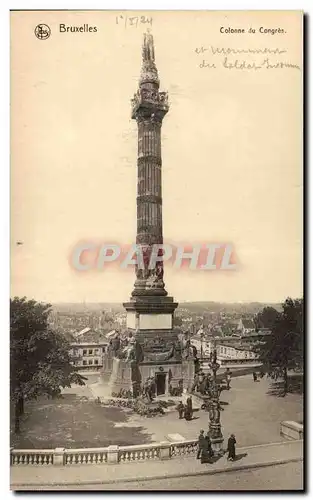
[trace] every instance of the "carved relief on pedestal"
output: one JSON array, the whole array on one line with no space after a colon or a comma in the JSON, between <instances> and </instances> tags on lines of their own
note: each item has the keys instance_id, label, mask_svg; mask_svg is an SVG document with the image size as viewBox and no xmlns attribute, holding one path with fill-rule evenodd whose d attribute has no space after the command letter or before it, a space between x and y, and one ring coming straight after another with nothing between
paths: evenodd
<instances>
[{"instance_id":1,"label":"carved relief on pedestal","mask_svg":"<svg viewBox=\"0 0 313 500\"><path fill-rule=\"evenodd\" d=\"M150 338L144 341L144 352L157 352L171 350L173 346L173 344L170 340L163 338L157 337L159 338Z\"/></svg>"},{"instance_id":2,"label":"carved relief on pedestal","mask_svg":"<svg viewBox=\"0 0 313 500\"><path fill-rule=\"evenodd\" d=\"M181 361L181 351L179 342L174 340L173 338L156 338L145 340L143 345L144 359L146 361L158 362L162 362L170 360Z\"/></svg>"}]
</instances>

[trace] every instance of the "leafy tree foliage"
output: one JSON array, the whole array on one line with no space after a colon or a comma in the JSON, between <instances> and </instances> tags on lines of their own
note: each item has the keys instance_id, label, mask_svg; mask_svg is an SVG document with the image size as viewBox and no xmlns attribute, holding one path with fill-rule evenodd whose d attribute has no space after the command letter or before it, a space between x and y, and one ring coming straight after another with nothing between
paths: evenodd
<instances>
[{"instance_id":1,"label":"leafy tree foliage","mask_svg":"<svg viewBox=\"0 0 313 500\"><path fill-rule=\"evenodd\" d=\"M283 312L279 313L272 327L272 335L267 336L263 343L259 344L259 351L260 357L267 369L270 376L275 380L279 377L283 377L284 383L284 394L288 393L288 370L293 369L301 369L303 365L303 299L295 299L287 298L282 305Z\"/></svg>"},{"instance_id":2,"label":"leafy tree foliage","mask_svg":"<svg viewBox=\"0 0 313 500\"><path fill-rule=\"evenodd\" d=\"M73 383L83 385L85 378L80 375L72 364L69 352L70 345L63 335L50 329L48 319L51 308L50 304L39 303L34 300L27 300L26 297L22 298L16 297L10 300L10 355L11 399L15 406L15 432L19 432L20 424L20 417L24 411L24 400L36 399L40 395L51 397L60 396L62 387L70 387Z\"/></svg>"},{"instance_id":3,"label":"leafy tree foliage","mask_svg":"<svg viewBox=\"0 0 313 500\"><path fill-rule=\"evenodd\" d=\"M262 328L271 329L273 328L276 322L279 317L279 313L275 308L268 306L263 308L263 310L256 315L255 320L256 328L258 329Z\"/></svg>"}]
</instances>

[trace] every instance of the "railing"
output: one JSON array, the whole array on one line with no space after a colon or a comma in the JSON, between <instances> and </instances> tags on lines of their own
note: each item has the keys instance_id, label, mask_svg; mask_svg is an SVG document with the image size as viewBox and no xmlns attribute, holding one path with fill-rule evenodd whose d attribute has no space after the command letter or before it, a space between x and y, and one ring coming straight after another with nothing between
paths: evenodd
<instances>
[{"instance_id":1,"label":"railing","mask_svg":"<svg viewBox=\"0 0 313 500\"><path fill-rule=\"evenodd\" d=\"M164 442L130 446L109 446L105 448L63 449L65 448L59 448L47 450L17 450L11 449L11 465L52 465L61 466L94 464L139 462L149 460L161 460L179 457L187 457L195 454L197 447L197 441L193 440L174 442L164 441Z\"/></svg>"},{"instance_id":2,"label":"railing","mask_svg":"<svg viewBox=\"0 0 313 500\"><path fill-rule=\"evenodd\" d=\"M119 462L123 463L132 461L136 461L151 460L160 459L160 449L161 445L155 444L157 445L143 445L131 446L119 447L119 455L118 453Z\"/></svg>"},{"instance_id":3,"label":"railing","mask_svg":"<svg viewBox=\"0 0 313 500\"><path fill-rule=\"evenodd\" d=\"M45 450L28 450L11 450L11 465L52 465L54 456L54 450L49 449Z\"/></svg>"},{"instance_id":4,"label":"railing","mask_svg":"<svg viewBox=\"0 0 313 500\"><path fill-rule=\"evenodd\" d=\"M172 443L171 445L171 449L170 451L171 457L183 457L187 456L195 455L197 451L197 441L191 440L189 441L180 442Z\"/></svg>"},{"instance_id":5,"label":"railing","mask_svg":"<svg viewBox=\"0 0 313 500\"><path fill-rule=\"evenodd\" d=\"M87 464L99 464L107 462L108 448L90 448L86 449L68 449L64 450L64 465Z\"/></svg>"}]
</instances>

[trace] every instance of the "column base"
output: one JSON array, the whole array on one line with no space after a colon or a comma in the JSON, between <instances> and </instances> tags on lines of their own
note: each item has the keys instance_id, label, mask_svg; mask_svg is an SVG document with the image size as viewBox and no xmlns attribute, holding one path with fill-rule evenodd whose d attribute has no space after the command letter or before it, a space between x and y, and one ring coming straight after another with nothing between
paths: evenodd
<instances>
[{"instance_id":1,"label":"column base","mask_svg":"<svg viewBox=\"0 0 313 500\"><path fill-rule=\"evenodd\" d=\"M224 440L224 438L221 429L221 424L216 422L210 422L209 426L209 430L212 447L213 453L214 451L214 456L219 456L224 454L223 446Z\"/></svg>"}]
</instances>

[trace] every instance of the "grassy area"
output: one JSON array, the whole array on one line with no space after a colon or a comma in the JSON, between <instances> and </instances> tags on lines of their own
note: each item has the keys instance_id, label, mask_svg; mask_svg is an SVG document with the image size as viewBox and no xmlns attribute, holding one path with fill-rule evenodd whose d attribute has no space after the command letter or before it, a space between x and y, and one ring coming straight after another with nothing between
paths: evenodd
<instances>
[{"instance_id":1,"label":"grassy area","mask_svg":"<svg viewBox=\"0 0 313 500\"><path fill-rule=\"evenodd\" d=\"M127 427L128 413L118 408L104 407L83 397L72 394L65 394L61 399L55 400L42 399L34 402L28 402L25 406L25 414L21 423L21 433L17 436L11 433L11 446L18 448L38 449L62 447L70 448L99 447L117 444L122 445L133 445L151 442L151 437L142 426L135 426ZM123 425L115 427L115 423Z\"/></svg>"}]
</instances>

